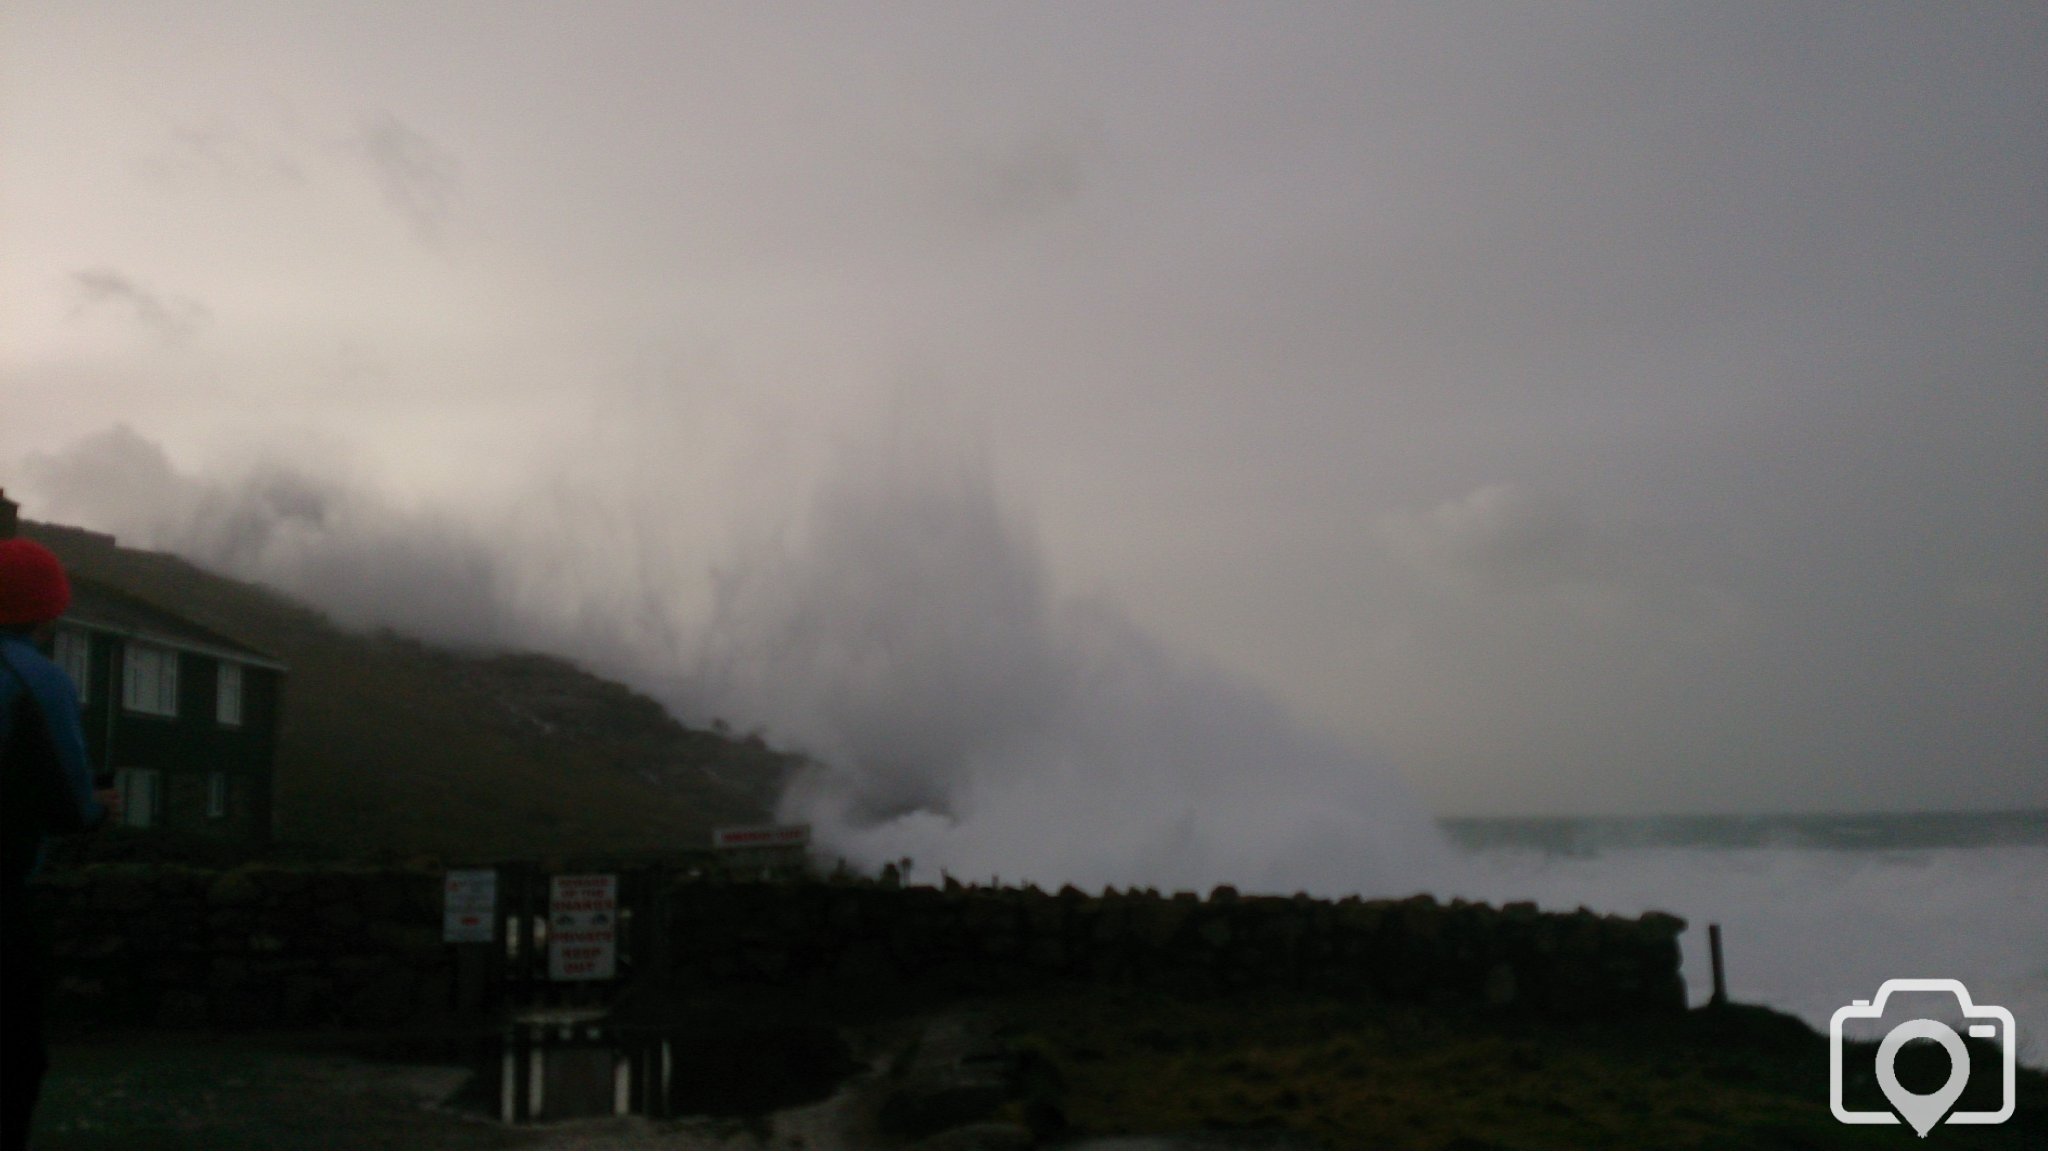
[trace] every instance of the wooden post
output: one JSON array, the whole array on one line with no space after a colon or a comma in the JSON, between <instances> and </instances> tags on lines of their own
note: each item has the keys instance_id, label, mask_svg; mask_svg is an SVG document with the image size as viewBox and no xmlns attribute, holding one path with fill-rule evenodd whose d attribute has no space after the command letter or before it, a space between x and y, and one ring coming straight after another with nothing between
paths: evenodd
<instances>
[{"instance_id":1,"label":"wooden post","mask_svg":"<svg viewBox=\"0 0 2048 1151\"><path fill-rule=\"evenodd\" d=\"M501 1120L508 1125L517 1123L521 1116L518 1047L518 1030L516 1025L506 1025L501 1040L502 1051L501 1056L500 1106Z\"/></svg>"},{"instance_id":2,"label":"wooden post","mask_svg":"<svg viewBox=\"0 0 2048 1151\"><path fill-rule=\"evenodd\" d=\"M1710 1006L1720 1007L1727 1005L1727 997L1720 925L1710 924L1708 930L1713 985Z\"/></svg>"}]
</instances>

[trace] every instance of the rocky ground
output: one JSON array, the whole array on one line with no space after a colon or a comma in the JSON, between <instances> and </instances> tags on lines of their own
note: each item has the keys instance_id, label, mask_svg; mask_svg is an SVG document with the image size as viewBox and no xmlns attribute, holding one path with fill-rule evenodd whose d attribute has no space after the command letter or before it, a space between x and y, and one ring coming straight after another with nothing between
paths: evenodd
<instances>
[{"instance_id":1,"label":"rocky ground","mask_svg":"<svg viewBox=\"0 0 2048 1151\"><path fill-rule=\"evenodd\" d=\"M1828 1112L1826 1040L1793 1019L1750 1007L1654 1020L1569 1026L1297 997L1238 997L1192 1002L1139 992L1090 990L971 1003L912 1019L866 1020L843 1029L853 1075L825 1097L763 1115L675 1120L595 1119L508 1129L489 1118L468 1068L306 1036L216 1037L160 1033L83 1036L59 1044L35 1145L43 1151L458 1151L506 1147L542 1151L829 1151L838 1147L937 1151L1054 1146L1101 1151L1154 1151L1161 1148L1379 1148L1433 1151L1569 1148L1845 1148L1895 1146L2036 1149L2048 1144L2048 1075L2021 1070L2018 1114L2000 1127L1938 1127L1922 1142L1904 1128L1845 1128ZM1899 1075L1911 1087L1916 1073L1902 1057Z\"/></svg>"}]
</instances>

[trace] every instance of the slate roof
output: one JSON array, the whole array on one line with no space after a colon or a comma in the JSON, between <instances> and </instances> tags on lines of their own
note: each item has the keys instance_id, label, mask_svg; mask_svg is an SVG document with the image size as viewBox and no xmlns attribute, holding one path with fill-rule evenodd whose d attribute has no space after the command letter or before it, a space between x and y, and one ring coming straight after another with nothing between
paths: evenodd
<instances>
[{"instance_id":1,"label":"slate roof","mask_svg":"<svg viewBox=\"0 0 2048 1151\"><path fill-rule=\"evenodd\" d=\"M177 614L91 578L75 575L71 575L72 604L62 621L67 624L121 635L152 643L283 672L287 667L273 656L217 633Z\"/></svg>"}]
</instances>

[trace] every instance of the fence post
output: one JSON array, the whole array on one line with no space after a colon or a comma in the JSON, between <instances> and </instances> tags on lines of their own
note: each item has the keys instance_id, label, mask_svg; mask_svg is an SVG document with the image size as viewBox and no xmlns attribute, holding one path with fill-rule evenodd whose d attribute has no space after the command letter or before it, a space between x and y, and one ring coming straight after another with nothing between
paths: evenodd
<instances>
[{"instance_id":1,"label":"fence post","mask_svg":"<svg viewBox=\"0 0 2048 1151\"><path fill-rule=\"evenodd\" d=\"M1710 924L1708 930L1713 987L1710 1006L1721 1007L1727 1005L1727 999L1720 924Z\"/></svg>"}]
</instances>

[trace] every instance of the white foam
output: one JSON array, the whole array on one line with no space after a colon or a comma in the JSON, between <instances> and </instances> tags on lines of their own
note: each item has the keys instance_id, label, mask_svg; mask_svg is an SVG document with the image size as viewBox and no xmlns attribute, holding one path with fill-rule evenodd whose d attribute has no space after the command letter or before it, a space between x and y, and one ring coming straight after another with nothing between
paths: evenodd
<instances>
[{"instance_id":1,"label":"white foam","mask_svg":"<svg viewBox=\"0 0 2048 1151\"><path fill-rule=\"evenodd\" d=\"M783 797L782 816L813 823L823 847L867 866L910 855L924 874L1099 885L1408 890L1446 848L1424 809L1397 773L1292 720L1275 701L1147 636L1112 606L1059 596L1028 529L999 498L984 460L938 439L906 447L894 452L850 452L797 531L738 557L722 574L691 697L697 707L757 725L816 757L819 765Z\"/></svg>"},{"instance_id":2,"label":"white foam","mask_svg":"<svg viewBox=\"0 0 2048 1151\"><path fill-rule=\"evenodd\" d=\"M1582 906L1623 913L1662 909L1689 919L1682 948L1692 1002L1703 1002L1711 991L1706 925L1721 924L1730 998L1786 1010L1825 1032L1836 1009L1873 996L1891 978L1954 978L1967 985L1976 1003L2002 1006L2013 1012L2019 1058L2032 1066L2048 1065L2048 867L2048 846L2008 846L1883 852L1789 849L1635 848L1579 858L1506 850L1475 852L1460 861L1461 874L1443 879L1440 892L1493 901L1532 899L1549 909Z\"/></svg>"}]
</instances>

